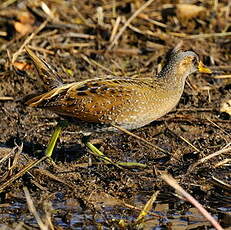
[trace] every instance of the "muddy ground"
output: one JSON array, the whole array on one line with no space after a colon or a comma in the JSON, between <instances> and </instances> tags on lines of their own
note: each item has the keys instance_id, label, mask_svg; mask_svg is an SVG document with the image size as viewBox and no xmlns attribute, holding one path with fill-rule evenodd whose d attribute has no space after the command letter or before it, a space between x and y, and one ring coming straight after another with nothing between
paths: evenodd
<instances>
[{"instance_id":1,"label":"muddy ground","mask_svg":"<svg viewBox=\"0 0 231 230\"><path fill-rule=\"evenodd\" d=\"M4 1L0 3L0 149L1 156L0 165L0 225L2 229L38 229L39 225L29 209L25 196L27 188L40 218L51 229L139 229L212 229L211 224L188 202L181 200L174 190L160 178L159 170L167 172L175 178L183 188L196 198L221 224L225 229L231 227L231 171L230 164L231 152L220 153L195 166L204 157L226 148L230 148L231 138L230 106L227 101L231 99L230 60L231 28L230 5L229 1L154 1L131 21L117 40L116 36L132 15L146 3L140 0L112 1L23 1ZM11 182L4 189L2 186L30 163L42 157L56 124L61 118L51 112L27 107L23 102L26 96L44 91L34 68L23 48L15 57L16 53L26 42L42 58L57 68L65 82L69 82L113 74L118 76L137 77L156 74L165 61L166 53L182 40L184 49L196 51L204 63L214 71L212 75L193 74L188 79L180 102L172 112L144 127L133 131L137 135L158 146L168 153L164 153L125 133L93 133L90 140L108 157L114 162L135 162L144 164L146 167L139 166L118 168L114 165L105 163L93 155L81 141L80 127L73 124L64 129L51 160L45 160ZM137 224L136 219L145 204L156 190L160 192L150 212L144 219L141 224ZM181 3L190 3L189 8ZM228 109L223 108L224 102Z\"/></svg>"}]
</instances>

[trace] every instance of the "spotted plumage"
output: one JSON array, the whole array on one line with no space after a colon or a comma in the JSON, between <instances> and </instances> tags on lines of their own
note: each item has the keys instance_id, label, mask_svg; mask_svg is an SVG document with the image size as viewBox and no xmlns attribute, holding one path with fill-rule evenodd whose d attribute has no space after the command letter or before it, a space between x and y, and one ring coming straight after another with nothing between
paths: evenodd
<instances>
[{"instance_id":1,"label":"spotted plumage","mask_svg":"<svg viewBox=\"0 0 231 230\"><path fill-rule=\"evenodd\" d=\"M127 129L133 129L141 127L157 119L173 109L178 102L182 94L186 78L189 74L198 70L201 72L209 72L210 70L202 66L197 55L191 51L175 51L171 54L170 59L160 73L152 78L119 78L114 76L110 76L103 78L98 78L67 84L63 84L60 77L52 67L42 60L37 57L29 48L25 48L34 62L39 74L47 88L47 92L33 98L26 103L30 106L48 109L60 115L71 117L84 122L104 124L108 125L115 124Z\"/></svg>"}]
</instances>

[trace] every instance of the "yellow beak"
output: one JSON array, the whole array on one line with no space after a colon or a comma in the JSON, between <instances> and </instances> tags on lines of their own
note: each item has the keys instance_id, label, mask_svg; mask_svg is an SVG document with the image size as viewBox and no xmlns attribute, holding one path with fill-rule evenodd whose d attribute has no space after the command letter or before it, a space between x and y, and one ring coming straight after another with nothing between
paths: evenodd
<instances>
[{"instance_id":1,"label":"yellow beak","mask_svg":"<svg viewBox=\"0 0 231 230\"><path fill-rule=\"evenodd\" d=\"M198 68L199 72L203 73L207 73L211 74L213 72L200 61L198 65Z\"/></svg>"}]
</instances>

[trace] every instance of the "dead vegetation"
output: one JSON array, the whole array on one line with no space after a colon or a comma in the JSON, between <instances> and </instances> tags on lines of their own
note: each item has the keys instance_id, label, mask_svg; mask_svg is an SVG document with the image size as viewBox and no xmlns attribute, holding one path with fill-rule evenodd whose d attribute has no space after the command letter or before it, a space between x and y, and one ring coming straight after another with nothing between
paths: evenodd
<instances>
[{"instance_id":1,"label":"dead vegetation","mask_svg":"<svg viewBox=\"0 0 231 230\"><path fill-rule=\"evenodd\" d=\"M182 225L187 229L209 229L211 225L187 202L181 201L178 194L161 179L159 171L164 171L171 175L211 213L215 215L224 228L230 227L231 181L230 173L231 151L231 126L230 113L231 85L230 43L231 33L230 1L166 1L162 0L150 1L139 0L57 1L11 1L5 0L0 2L0 144L0 218L1 228L6 229L42 229L83 228L89 226L100 229L104 227L123 229L150 229L154 226L177 228ZM54 65L62 75L66 83L104 75L135 77L143 75L156 75L164 61L166 53L181 41L185 49L193 49L214 72L212 76L193 75L189 78L181 101L174 111L149 125L132 132L144 140L121 132L110 134L106 133L94 135L92 141L112 162L105 161L92 154L81 142L79 131L82 127L77 127L73 124L64 129L57 147L53 161L42 158L54 128L60 118L50 112L28 108L23 103L25 97L43 91L43 87L39 82L34 68L23 49L26 44L48 62ZM120 166L121 162L130 164Z\"/></svg>"}]
</instances>

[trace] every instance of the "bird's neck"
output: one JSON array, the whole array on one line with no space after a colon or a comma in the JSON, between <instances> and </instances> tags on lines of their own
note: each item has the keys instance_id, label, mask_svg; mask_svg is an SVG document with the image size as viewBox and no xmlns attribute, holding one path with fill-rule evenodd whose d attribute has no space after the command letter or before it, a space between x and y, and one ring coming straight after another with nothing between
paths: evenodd
<instances>
[{"instance_id":1,"label":"bird's neck","mask_svg":"<svg viewBox=\"0 0 231 230\"><path fill-rule=\"evenodd\" d=\"M184 88L185 81L187 76L187 74L183 73L181 73L165 66L159 73L156 77L158 80L158 81L162 82L163 85L165 85L166 89L178 89L180 90Z\"/></svg>"}]
</instances>

